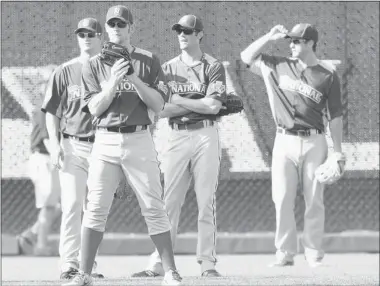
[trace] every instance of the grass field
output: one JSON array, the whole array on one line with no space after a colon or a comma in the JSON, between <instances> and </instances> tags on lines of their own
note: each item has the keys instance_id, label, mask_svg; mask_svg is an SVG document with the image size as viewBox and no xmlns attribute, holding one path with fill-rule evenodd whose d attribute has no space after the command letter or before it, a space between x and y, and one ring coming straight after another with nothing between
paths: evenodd
<instances>
[{"instance_id":1,"label":"grass field","mask_svg":"<svg viewBox=\"0 0 380 286\"><path fill-rule=\"evenodd\" d=\"M379 254L327 254L322 267L311 269L301 255L296 257L294 267L276 268L270 268L266 266L272 262L273 255L219 255L218 269L225 277L208 279L198 277L200 270L194 256L176 256L178 270L184 278L183 285L379 285ZM62 281L58 281L59 273L59 262L58 257L41 258L14 256L4 256L2 260L2 285L60 285ZM95 285L160 285L161 278L142 279L130 278L131 273L143 270L148 260L146 256L98 256L99 272L105 275L107 279L95 281Z\"/></svg>"}]
</instances>

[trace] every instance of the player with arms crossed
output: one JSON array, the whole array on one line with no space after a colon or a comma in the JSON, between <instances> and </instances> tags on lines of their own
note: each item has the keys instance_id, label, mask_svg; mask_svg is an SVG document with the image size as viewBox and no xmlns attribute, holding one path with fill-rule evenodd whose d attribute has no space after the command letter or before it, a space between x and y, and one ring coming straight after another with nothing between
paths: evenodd
<instances>
[{"instance_id":1,"label":"player with arms crossed","mask_svg":"<svg viewBox=\"0 0 380 286\"><path fill-rule=\"evenodd\" d=\"M61 259L61 279L71 279L78 271L79 264L78 257L81 244L81 226L82 210L85 206L85 201L87 190L86 183L89 165L89 158L94 140L94 133L91 116L81 111L81 74L83 64L100 51L101 47L101 39L102 27L95 18L85 18L78 23L78 27L75 31L81 55L61 65L55 70L48 83L48 87L42 109L46 114L46 123L51 143L51 150L50 154L53 166L59 169L59 173L61 185L61 204L62 212L59 251ZM94 277L102 278L102 274L96 274L94 268ZM61 143L58 141L61 133Z\"/></svg>"},{"instance_id":2,"label":"player with arms crossed","mask_svg":"<svg viewBox=\"0 0 380 286\"><path fill-rule=\"evenodd\" d=\"M175 243L182 205L184 204L186 194L190 186L191 178L194 177L194 186L199 210L198 217L198 235L197 260L201 265L201 276L216 277L222 276L215 270L216 258L216 200L215 196L218 184L221 152L217 122L217 114L225 101L226 95L225 70L221 62L202 52L200 48L200 43L203 36L203 25L200 19L193 15L185 15L171 28L177 32L180 47L182 51L180 55L162 65L171 94L170 102L165 104L165 109L161 112L160 117L169 117L169 124L172 129L167 149L164 155L164 196L165 204L172 226L172 236L173 246ZM152 277L164 274L157 250L151 256L147 270L134 274L133 277Z\"/></svg>"},{"instance_id":3,"label":"player with arms crossed","mask_svg":"<svg viewBox=\"0 0 380 286\"><path fill-rule=\"evenodd\" d=\"M276 232L275 236L276 262L270 266L287 266L294 265L294 257L297 252L297 232L294 211L295 197L299 183L304 195L305 205L303 243L305 251L305 258L311 267L320 266L325 253L322 248L325 216L323 197L324 184L319 181L315 171L326 161L328 153L328 147L325 135L326 118L328 121L334 148L333 159L342 172L344 167L344 156L342 152L342 107L340 85L340 81L336 71L324 62L318 59L315 53L318 39L318 32L311 24L302 23L296 25L289 34L285 27L281 25L276 26L241 52L241 59L249 66L251 71L263 77L266 87L272 112L277 128L272 160L272 198L274 202L276 211ZM289 38L292 57L271 56L263 53L270 42Z\"/></svg>"},{"instance_id":4,"label":"player with arms crossed","mask_svg":"<svg viewBox=\"0 0 380 286\"><path fill-rule=\"evenodd\" d=\"M164 87L164 75L158 58L150 52L133 46L130 40L135 28L131 12L126 6L119 5L109 8L107 13L105 26L111 43L104 44L115 53L118 49L125 55L129 54L131 60L119 59L112 66L102 57L103 53L91 59L83 69L82 83L85 91L83 102L83 110L88 111L95 117L96 129L96 139L92 150L88 181L88 204L83 216L83 235L82 240L80 273L67 285L92 285L91 270L95 255L99 245L102 240L108 215L112 204L114 191L119 183L121 169L135 193L148 228L148 232L161 257L165 274L162 285L179 285L182 279L176 270L170 234L171 225L161 196L163 192L160 179L160 170L154 143L148 126L152 123L150 110L156 113L160 112L163 108L166 95Z\"/></svg>"}]
</instances>

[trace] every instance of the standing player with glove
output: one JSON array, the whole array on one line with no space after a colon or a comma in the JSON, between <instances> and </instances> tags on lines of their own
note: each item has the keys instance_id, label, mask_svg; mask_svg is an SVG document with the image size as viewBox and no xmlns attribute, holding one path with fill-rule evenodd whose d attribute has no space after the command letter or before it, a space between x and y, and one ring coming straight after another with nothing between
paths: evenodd
<instances>
[{"instance_id":1,"label":"standing player with glove","mask_svg":"<svg viewBox=\"0 0 380 286\"><path fill-rule=\"evenodd\" d=\"M344 168L344 158L341 145L342 137L342 110L340 82L336 71L319 60L315 54L318 40L318 32L312 25L302 23L297 25L288 33L287 29L281 25L274 26L270 32L255 41L241 53L242 60L249 66L251 71L263 77L265 82L272 112L277 128L272 160L272 196L276 211L276 224L275 245L277 249L276 255L277 259L273 266L286 266L295 264L293 258L297 252L297 232L294 214L294 206L297 189L299 182L303 191L305 202L303 245L305 249L305 257L310 266L320 266L325 253L322 248L325 216L323 199L324 179L320 183L317 168L325 162L328 152L328 148L325 136L324 114L328 119L334 150L335 165ZM267 47L269 43L288 38L292 57L269 56L263 53Z\"/></svg>"},{"instance_id":2,"label":"standing player with glove","mask_svg":"<svg viewBox=\"0 0 380 286\"><path fill-rule=\"evenodd\" d=\"M198 206L198 235L197 260L201 265L201 276L216 277L222 276L215 270L216 258L216 200L215 196L218 184L221 152L217 122L218 114L226 100L225 70L221 62L202 52L200 48L200 43L203 36L203 26L201 20L193 15L185 15L171 28L177 33L181 51L180 55L162 65L171 94L170 102L165 104L165 109L160 113L161 117L168 117L171 130L167 151L164 155L163 163L164 177L164 198L166 207L172 226L172 237L173 245L175 244L181 209L193 176ZM161 261L157 251L150 256L150 263L147 270L134 274L133 277L153 277L163 274Z\"/></svg>"},{"instance_id":3,"label":"standing player with glove","mask_svg":"<svg viewBox=\"0 0 380 286\"><path fill-rule=\"evenodd\" d=\"M140 207L148 228L148 232L160 255L165 273L163 285L180 285L182 279L176 270L170 234L171 225L162 198L162 190L159 165L153 140L148 126L152 123L151 110L157 114L162 110L166 96L164 85L164 75L158 58L150 52L131 45L131 37L135 28L131 12L126 6L118 5L110 8L107 13L105 26L111 43L105 45L101 54L91 59L83 68L82 84L85 92L83 100L83 110L91 113L95 117L96 131L95 141L91 154L91 163L89 171L88 184L89 191L87 208L84 213L83 224L80 273L67 285L87 286L92 285L91 270L97 250L102 239L108 216L114 196L114 191L119 184L121 171L136 194ZM119 54L120 59L112 63L115 54Z\"/></svg>"},{"instance_id":4,"label":"standing player with glove","mask_svg":"<svg viewBox=\"0 0 380 286\"><path fill-rule=\"evenodd\" d=\"M81 244L81 223L82 211L87 192L86 183L89 165L89 158L94 138L94 134L91 116L81 111L81 74L83 64L100 51L101 47L101 38L102 28L98 21L92 18L85 18L78 23L78 27L75 31L80 49L80 56L73 59L59 66L54 72L48 83L48 87L42 109L46 114L46 123L51 145L50 154L53 166L59 169L61 188L61 204L62 212L59 251L61 259L61 279L71 279L78 271L79 264L78 257ZM102 278L103 276L94 272L94 277ZM61 145L59 139L61 132Z\"/></svg>"}]
</instances>

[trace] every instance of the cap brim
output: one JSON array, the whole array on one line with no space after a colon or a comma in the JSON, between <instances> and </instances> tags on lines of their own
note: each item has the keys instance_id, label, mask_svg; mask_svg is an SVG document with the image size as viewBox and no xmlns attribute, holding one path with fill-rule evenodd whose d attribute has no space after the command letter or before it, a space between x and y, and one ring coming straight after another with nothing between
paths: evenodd
<instances>
[{"instance_id":1,"label":"cap brim","mask_svg":"<svg viewBox=\"0 0 380 286\"><path fill-rule=\"evenodd\" d=\"M96 33L96 30L89 28L77 28L74 32L75 34L81 32L87 31Z\"/></svg>"},{"instance_id":2,"label":"cap brim","mask_svg":"<svg viewBox=\"0 0 380 286\"><path fill-rule=\"evenodd\" d=\"M286 35L285 38L299 39L303 39L303 37L300 37L300 36L289 33L289 34Z\"/></svg>"},{"instance_id":3,"label":"cap brim","mask_svg":"<svg viewBox=\"0 0 380 286\"><path fill-rule=\"evenodd\" d=\"M182 26L181 25L177 23L178 24L174 24L172 27L172 30L175 30L179 28L180 28L184 27Z\"/></svg>"},{"instance_id":4,"label":"cap brim","mask_svg":"<svg viewBox=\"0 0 380 286\"><path fill-rule=\"evenodd\" d=\"M108 21L105 22L109 23L108 22L113 19L117 19L122 21L126 23L128 23L124 18L115 16L116 17L112 17L106 20Z\"/></svg>"}]
</instances>

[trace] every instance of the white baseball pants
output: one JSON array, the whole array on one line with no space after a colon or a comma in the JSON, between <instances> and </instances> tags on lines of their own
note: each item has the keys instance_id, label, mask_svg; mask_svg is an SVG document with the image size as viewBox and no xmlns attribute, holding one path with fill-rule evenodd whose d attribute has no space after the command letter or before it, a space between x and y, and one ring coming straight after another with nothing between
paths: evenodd
<instances>
[{"instance_id":1,"label":"white baseball pants","mask_svg":"<svg viewBox=\"0 0 380 286\"><path fill-rule=\"evenodd\" d=\"M323 163L327 156L328 148L325 136L324 134L312 135L308 137L304 137L277 133L274 145L272 161L272 198L275 205L276 213L276 223L275 246L277 250L277 257L281 258L285 256L292 257L297 253L297 232L294 211L296 194L298 184L300 184L304 197L305 202L304 229L302 242L305 249L305 255L309 258L322 258L324 254L322 247L324 230L325 212L324 207L323 196L324 186L317 181L314 174L317 167Z\"/></svg>"}]
</instances>

